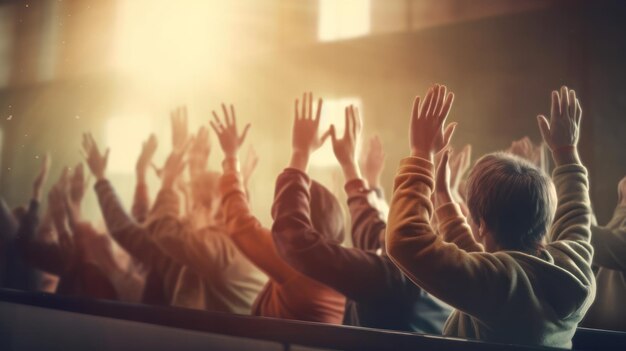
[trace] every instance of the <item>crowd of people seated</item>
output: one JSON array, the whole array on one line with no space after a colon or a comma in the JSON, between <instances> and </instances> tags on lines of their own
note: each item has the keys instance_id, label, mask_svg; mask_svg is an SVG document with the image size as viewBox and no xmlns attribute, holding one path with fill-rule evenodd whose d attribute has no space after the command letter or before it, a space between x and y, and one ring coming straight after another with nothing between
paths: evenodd
<instances>
[{"instance_id":1,"label":"crowd of people seated","mask_svg":"<svg viewBox=\"0 0 626 351\"><path fill-rule=\"evenodd\" d=\"M89 132L82 136L83 163L64 169L48 192L46 209L40 209L51 160L44 158L27 206L9 207L3 200L0 205L0 286L24 290L41 290L65 295L138 302L277 318L388 329L477 339L487 341L562 347L569 347L578 326L626 331L626 176L618 185L619 202L607 226L596 225L589 195L589 175L577 152L583 110L574 90L564 87L552 92L550 115L536 117L543 142L535 146L528 137L513 142L509 149L485 155L473 162L471 144L453 151L450 144L458 124L446 122L455 97L445 86L436 84L422 97L416 97L408 119L409 139L406 157L399 163L389 205L380 181L386 157L379 137L370 138L361 161L357 151L364 125L355 106L345 106L345 127L341 136L333 126L319 130L323 101L307 93L295 100L290 162L276 178L271 226L264 226L251 209L248 184L259 159L253 151L240 163L240 152L251 126L239 127L234 106L223 104L207 125L190 134L185 107L172 111L172 150L162 168L154 167L162 184L153 202L146 181L159 142L153 134L147 137L136 164L136 186L131 211L124 208L107 174L108 148L103 148ZM330 142L344 177L349 220L345 219L338 196L308 175L310 156L326 142ZM95 190L106 229L98 229L83 216L80 205L89 186L87 171L95 178ZM210 132L214 131L224 156L220 170L209 170ZM352 245L343 244L350 234Z\"/></svg>"}]
</instances>

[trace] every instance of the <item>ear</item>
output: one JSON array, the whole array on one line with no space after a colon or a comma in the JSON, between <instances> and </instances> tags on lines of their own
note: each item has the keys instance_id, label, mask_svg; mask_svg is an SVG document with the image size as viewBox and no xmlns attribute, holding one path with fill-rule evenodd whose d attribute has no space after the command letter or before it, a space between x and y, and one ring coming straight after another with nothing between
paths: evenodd
<instances>
[{"instance_id":1,"label":"ear","mask_svg":"<svg viewBox=\"0 0 626 351\"><path fill-rule=\"evenodd\" d=\"M483 219L480 219L479 223L478 224L478 235L481 239L484 238L487 232L487 228L486 224Z\"/></svg>"}]
</instances>

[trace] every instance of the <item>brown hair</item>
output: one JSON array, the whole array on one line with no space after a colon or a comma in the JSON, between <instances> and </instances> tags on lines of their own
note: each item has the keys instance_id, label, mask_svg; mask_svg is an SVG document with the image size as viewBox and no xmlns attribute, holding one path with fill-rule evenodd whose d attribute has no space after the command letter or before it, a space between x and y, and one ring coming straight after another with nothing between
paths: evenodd
<instances>
[{"instance_id":1,"label":"brown hair","mask_svg":"<svg viewBox=\"0 0 626 351\"><path fill-rule=\"evenodd\" d=\"M494 240L502 249L529 252L534 252L541 246L543 238L547 232L552 222L556 206L556 197L553 183L547 174L531 163L517 156L500 152L487 155L478 160L468 176L467 185L467 203L473 222L478 223L482 220L493 234Z\"/></svg>"},{"instance_id":2,"label":"brown hair","mask_svg":"<svg viewBox=\"0 0 626 351\"><path fill-rule=\"evenodd\" d=\"M316 181L312 181L310 188L310 211L312 224L316 231L331 241L339 243L343 242L345 234L344 219L342 210L338 200L328 189Z\"/></svg>"}]
</instances>

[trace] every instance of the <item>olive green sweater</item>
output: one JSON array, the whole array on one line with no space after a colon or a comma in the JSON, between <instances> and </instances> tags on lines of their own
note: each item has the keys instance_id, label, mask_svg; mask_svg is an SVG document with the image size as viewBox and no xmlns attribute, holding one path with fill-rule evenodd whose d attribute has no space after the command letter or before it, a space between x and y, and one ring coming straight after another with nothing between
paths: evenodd
<instances>
[{"instance_id":1,"label":"olive green sweater","mask_svg":"<svg viewBox=\"0 0 626 351\"><path fill-rule=\"evenodd\" d=\"M437 213L440 223L440 237L430 225L434 207L430 200L434 185L432 163L425 159L410 157L402 161L395 180L393 198L391 203L386 240L388 253L399 267L417 284L425 290L455 308L444 328L444 335L478 339L495 342L538 345L570 348L572 336L595 297L595 280L591 265L593 250L590 244L590 212L587 171L581 164L571 164L557 167L553 174L558 196L558 205L553 224L548 235L549 243L536 255L513 251L485 252L473 241L471 231L458 207L453 204L444 204Z\"/></svg>"},{"instance_id":2,"label":"olive green sweater","mask_svg":"<svg viewBox=\"0 0 626 351\"><path fill-rule=\"evenodd\" d=\"M626 331L626 204L617 207L611 220L605 227L592 226L592 244L594 248L594 265L600 267L596 274L597 288L596 299L583 322L584 326L593 328Z\"/></svg>"}]
</instances>

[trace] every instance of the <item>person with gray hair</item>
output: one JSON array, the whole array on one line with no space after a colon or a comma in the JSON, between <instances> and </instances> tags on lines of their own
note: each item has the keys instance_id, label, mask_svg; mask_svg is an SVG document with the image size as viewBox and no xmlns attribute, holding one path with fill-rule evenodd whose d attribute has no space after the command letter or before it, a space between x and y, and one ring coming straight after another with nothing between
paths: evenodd
<instances>
[{"instance_id":1,"label":"person with gray hair","mask_svg":"<svg viewBox=\"0 0 626 351\"><path fill-rule=\"evenodd\" d=\"M540 131L553 156L556 167L552 176L558 200L555 212L553 206L551 182L539 169L518 158L502 154L495 154L482 158L471 172L468 181L468 205L470 213L471 227L452 198L449 189L448 145L455 128L455 124L444 125L454 97L444 86L437 85L429 90L423 104L416 98L411 119L410 136L411 156L402 160L395 180L393 197L390 208L386 240L389 256L412 281L434 296L455 308L444 326L444 335L496 342L571 348L573 334L595 298L596 284L591 266L594 250L591 245L591 211L587 171L579 159L577 148L582 110L574 92L566 87L552 93L552 108L550 121L543 116L538 116ZM435 209L430 199L434 190L440 236L430 222ZM443 150L434 181L433 156Z\"/></svg>"}]
</instances>

